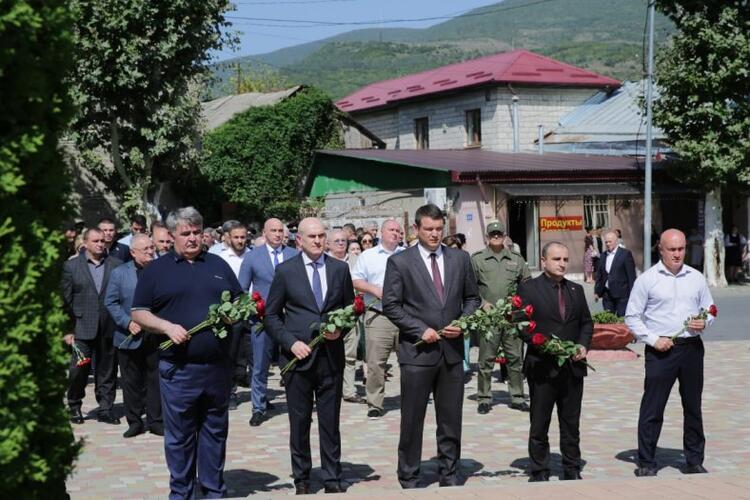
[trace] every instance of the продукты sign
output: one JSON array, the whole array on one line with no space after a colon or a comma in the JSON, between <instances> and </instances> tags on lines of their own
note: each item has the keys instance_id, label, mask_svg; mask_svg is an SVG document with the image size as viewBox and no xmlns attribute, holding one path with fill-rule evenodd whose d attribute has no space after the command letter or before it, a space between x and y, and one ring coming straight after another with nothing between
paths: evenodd
<instances>
[{"instance_id":1,"label":"\u043f\u0440\u043e\u0434\u0443\u043a\u0442\u044b sign","mask_svg":"<svg viewBox=\"0 0 750 500\"><path fill-rule=\"evenodd\" d=\"M583 229L583 216L565 216L563 217L540 217L539 222L539 227L541 231L579 231Z\"/></svg>"}]
</instances>

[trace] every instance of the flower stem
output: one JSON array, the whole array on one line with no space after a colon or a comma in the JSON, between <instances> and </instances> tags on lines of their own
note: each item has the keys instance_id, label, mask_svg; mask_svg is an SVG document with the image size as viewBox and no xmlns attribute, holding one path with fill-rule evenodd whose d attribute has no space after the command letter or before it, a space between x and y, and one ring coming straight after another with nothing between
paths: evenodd
<instances>
[{"instance_id":1,"label":"flower stem","mask_svg":"<svg viewBox=\"0 0 750 500\"><path fill-rule=\"evenodd\" d=\"M192 328L186 332L189 339L193 335L203 329L213 324L213 322L209 320L205 320ZM160 350L165 350L173 346L174 342L170 339L163 342L159 346Z\"/></svg>"}]
</instances>

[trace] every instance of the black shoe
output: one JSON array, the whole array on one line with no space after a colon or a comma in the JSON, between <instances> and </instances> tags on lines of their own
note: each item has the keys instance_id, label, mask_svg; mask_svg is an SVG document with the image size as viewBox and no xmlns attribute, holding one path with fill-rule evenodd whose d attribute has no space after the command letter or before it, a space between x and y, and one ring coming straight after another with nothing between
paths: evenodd
<instances>
[{"instance_id":1,"label":"black shoe","mask_svg":"<svg viewBox=\"0 0 750 500\"><path fill-rule=\"evenodd\" d=\"M461 486L463 483L462 478L457 474L447 477L441 477L439 481L439 487L454 487Z\"/></svg>"},{"instance_id":2,"label":"black shoe","mask_svg":"<svg viewBox=\"0 0 750 500\"><path fill-rule=\"evenodd\" d=\"M470 371L464 373L463 381L465 385L466 384L469 383L472 379L472 374Z\"/></svg>"},{"instance_id":3,"label":"black shoe","mask_svg":"<svg viewBox=\"0 0 750 500\"><path fill-rule=\"evenodd\" d=\"M702 466L703 465L697 464L695 465L688 465L684 468L683 473L686 474L704 474L709 472Z\"/></svg>"},{"instance_id":4,"label":"black shoe","mask_svg":"<svg viewBox=\"0 0 750 500\"><path fill-rule=\"evenodd\" d=\"M517 403L510 403L509 408L520 411L525 412L530 412L530 406L524 401L525 402Z\"/></svg>"},{"instance_id":5,"label":"black shoe","mask_svg":"<svg viewBox=\"0 0 750 500\"><path fill-rule=\"evenodd\" d=\"M100 411L97 417L97 421L100 422L114 425L118 425L121 423L120 419L116 417L109 411Z\"/></svg>"},{"instance_id":6,"label":"black shoe","mask_svg":"<svg viewBox=\"0 0 750 500\"><path fill-rule=\"evenodd\" d=\"M359 404L366 403L366 400L357 394L356 394L352 396L345 397L342 399L346 402Z\"/></svg>"},{"instance_id":7,"label":"black shoe","mask_svg":"<svg viewBox=\"0 0 750 500\"><path fill-rule=\"evenodd\" d=\"M634 471L635 476L638 477L653 477L657 476L657 470L656 468L648 467L640 467Z\"/></svg>"},{"instance_id":8,"label":"black shoe","mask_svg":"<svg viewBox=\"0 0 750 500\"><path fill-rule=\"evenodd\" d=\"M303 495L310 494L310 484L305 482L295 483L295 494L298 495Z\"/></svg>"},{"instance_id":9,"label":"black shoe","mask_svg":"<svg viewBox=\"0 0 750 500\"><path fill-rule=\"evenodd\" d=\"M532 473L529 478L529 482L542 482L549 481L549 472L545 471L543 472Z\"/></svg>"},{"instance_id":10,"label":"black shoe","mask_svg":"<svg viewBox=\"0 0 750 500\"><path fill-rule=\"evenodd\" d=\"M237 410L239 403L236 393L232 393L231 395L230 393L228 408L230 410Z\"/></svg>"},{"instance_id":11,"label":"black shoe","mask_svg":"<svg viewBox=\"0 0 750 500\"><path fill-rule=\"evenodd\" d=\"M486 414L490 412L491 410L491 404L489 403L485 403L483 402L478 405L477 413L482 414Z\"/></svg>"},{"instance_id":12,"label":"black shoe","mask_svg":"<svg viewBox=\"0 0 750 500\"><path fill-rule=\"evenodd\" d=\"M569 471L564 471L562 478L562 480L581 480L583 479L580 473L580 471L576 470L571 470Z\"/></svg>"},{"instance_id":13,"label":"black shoe","mask_svg":"<svg viewBox=\"0 0 750 500\"><path fill-rule=\"evenodd\" d=\"M128 428L123 434L123 438L129 438L134 437L145 432L143 424L140 422L130 423Z\"/></svg>"},{"instance_id":14,"label":"black shoe","mask_svg":"<svg viewBox=\"0 0 750 500\"><path fill-rule=\"evenodd\" d=\"M346 491L342 486L340 483L328 483L330 484L326 484L324 489L325 493L343 493Z\"/></svg>"},{"instance_id":15,"label":"black shoe","mask_svg":"<svg viewBox=\"0 0 750 500\"><path fill-rule=\"evenodd\" d=\"M70 422L74 424L83 424L84 422L84 418L80 408L70 408L69 411L70 418Z\"/></svg>"},{"instance_id":16,"label":"black shoe","mask_svg":"<svg viewBox=\"0 0 750 500\"><path fill-rule=\"evenodd\" d=\"M399 480L400 486L404 489L418 489L423 488L423 486L418 480L416 481L409 481L411 482L403 481Z\"/></svg>"},{"instance_id":17,"label":"black shoe","mask_svg":"<svg viewBox=\"0 0 750 500\"><path fill-rule=\"evenodd\" d=\"M157 423L150 424L149 429L150 433L159 436L164 436L164 428L162 423Z\"/></svg>"},{"instance_id":18,"label":"black shoe","mask_svg":"<svg viewBox=\"0 0 750 500\"><path fill-rule=\"evenodd\" d=\"M374 419L382 417L384 414L383 410L382 410L375 408L370 408L368 411L367 416L368 418L372 418Z\"/></svg>"},{"instance_id":19,"label":"black shoe","mask_svg":"<svg viewBox=\"0 0 750 500\"><path fill-rule=\"evenodd\" d=\"M266 410L274 410L275 408L275 407L270 401L266 403Z\"/></svg>"},{"instance_id":20,"label":"black shoe","mask_svg":"<svg viewBox=\"0 0 750 500\"><path fill-rule=\"evenodd\" d=\"M260 426L262 422L266 420L265 414L262 412L254 412L248 424L252 427Z\"/></svg>"}]
</instances>

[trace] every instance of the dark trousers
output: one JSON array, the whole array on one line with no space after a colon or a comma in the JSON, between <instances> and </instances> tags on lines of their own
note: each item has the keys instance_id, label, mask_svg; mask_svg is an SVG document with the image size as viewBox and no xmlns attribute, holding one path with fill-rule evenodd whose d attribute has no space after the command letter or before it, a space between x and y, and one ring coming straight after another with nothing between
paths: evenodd
<instances>
[{"instance_id":1,"label":"dark trousers","mask_svg":"<svg viewBox=\"0 0 750 500\"><path fill-rule=\"evenodd\" d=\"M77 358L73 352L69 372L69 385L67 393L68 406L72 409L80 409L85 395L85 389L92 366L94 370L95 394L100 411L111 411L116 395L117 361L112 334L107 335L99 333L96 338L91 340L75 339L76 345L86 357L92 358L93 362L81 367L77 366Z\"/></svg>"},{"instance_id":2,"label":"dark trousers","mask_svg":"<svg viewBox=\"0 0 750 500\"><path fill-rule=\"evenodd\" d=\"M154 335L147 333L143 333L144 337L139 348L135 349L118 349L117 353L121 374L121 381L126 418L129 424L142 423L141 416L145 409L148 427L155 423L162 424L162 414L159 381L158 363L159 359L158 344L159 339Z\"/></svg>"},{"instance_id":3,"label":"dark trousers","mask_svg":"<svg viewBox=\"0 0 750 500\"><path fill-rule=\"evenodd\" d=\"M602 305L604 310L615 314L620 317L624 317L626 310L628 301L628 297L620 297L618 298L612 297L608 289L606 289L602 298Z\"/></svg>"},{"instance_id":4,"label":"dark trousers","mask_svg":"<svg viewBox=\"0 0 750 500\"><path fill-rule=\"evenodd\" d=\"M679 380L679 388L684 415L683 428L683 447L687 465L702 465L704 458L705 438L703 429L701 403L703 386L703 370L704 348L702 341L697 338L689 343L676 345L667 352L659 352L649 346L645 352L645 374L644 393L641 403L638 426L638 458L640 467L656 468L656 448L663 422L664 412L674 381Z\"/></svg>"},{"instance_id":5,"label":"dark trousers","mask_svg":"<svg viewBox=\"0 0 750 500\"><path fill-rule=\"evenodd\" d=\"M247 335L248 344L250 344L249 350L251 354L250 373L249 377L251 390L252 412L256 412L265 413L267 409L267 385L268 375L274 347L274 340L264 331L255 332L256 326Z\"/></svg>"},{"instance_id":6,"label":"dark trousers","mask_svg":"<svg viewBox=\"0 0 750 500\"><path fill-rule=\"evenodd\" d=\"M201 494L207 498L221 498L226 492L223 475L228 431L228 404L231 387L231 369L229 360L213 363L176 365L162 359L159 363L160 384L163 408L165 457L170 474L170 499L192 499L195 493L196 465Z\"/></svg>"},{"instance_id":7,"label":"dark trousers","mask_svg":"<svg viewBox=\"0 0 750 500\"><path fill-rule=\"evenodd\" d=\"M564 365L556 377L539 380L528 379L531 406L530 415L530 427L528 447L530 460L529 473L533 475L542 472L549 472L550 449L548 435L553 409L556 404L560 434L560 447L563 469L567 472L580 472L581 464L580 439L579 426L584 383L582 377L573 377L569 365Z\"/></svg>"},{"instance_id":8,"label":"dark trousers","mask_svg":"<svg viewBox=\"0 0 750 500\"><path fill-rule=\"evenodd\" d=\"M290 425L290 444L292 473L295 484L309 482L312 465L310 446L310 432L313 404L315 400L318 423L322 476L325 484L338 484L341 479L341 464L340 412L343 387L343 370L334 370L324 353L318 352L313 364L306 370L289 372L284 377Z\"/></svg>"},{"instance_id":9,"label":"dark trousers","mask_svg":"<svg viewBox=\"0 0 750 500\"><path fill-rule=\"evenodd\" d=\"M240 321L229 327L232 329L230 341L230 357L232 361L233 372L232 373L232 380L233 390L242 381L247 381L248 359L248 352L246 336L247 326L244 321Z\"/></svg>"},{"instance_id":10,"label":"dark trousers","mask_svg":"<svg viewBox=\"0 0 750 500\"><path fill-rule=\"evenodd\" d=\"M401 364L401 415L400 436L398 448L398 479L403 488L413 487L418 484L421 462L424 420L429 396L433 395L437 424L436 437L439 468L441 478L449 481L457 477L460 455L462 420L462 411L464 388L462 362L448 365L443 357L440 362L433 366L418 366Z\"/></svg>"}]
</instances>

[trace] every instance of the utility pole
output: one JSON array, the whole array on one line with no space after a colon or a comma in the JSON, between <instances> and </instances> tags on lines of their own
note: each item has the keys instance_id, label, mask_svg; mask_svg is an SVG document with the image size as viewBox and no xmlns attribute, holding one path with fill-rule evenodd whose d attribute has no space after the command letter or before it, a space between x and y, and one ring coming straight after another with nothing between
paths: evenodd
<instances>
[{"instance_id":1,"label":"utility pole","mask_svg":"<svg viewBox=\"0 0 750 500\"><path fill-rule=\"evenodd\" d=\"M241 68L241 63L238 62L236 67L237 71L236 86L236 95L239 95L240 93L242 81Z\"/></svg>"},{"instance_id":2,"label":"utility pole","mask_svg":"<svg viewBox=\"0 0 750 500\"><path fill-rule=\"evenodd\" d=\"M656 0L649 0L648 9L648 23L649 27L648 40L648 51L646 101L646 144L644 202L644 218L643 237L644 247L643 251L644 267L644 271L651 267L651 250L652 244L651 237L652 215L652 126L653 116L652 111L653 89L653 62L654 28L655 6Z\"/></svg>"}]
</instances>

